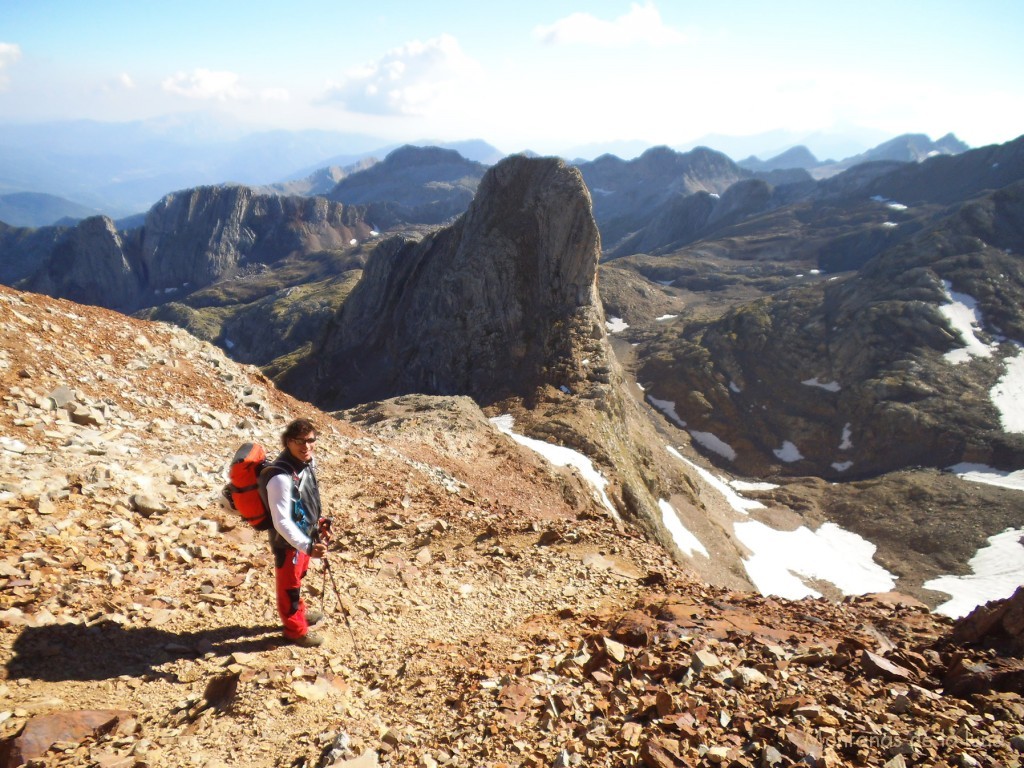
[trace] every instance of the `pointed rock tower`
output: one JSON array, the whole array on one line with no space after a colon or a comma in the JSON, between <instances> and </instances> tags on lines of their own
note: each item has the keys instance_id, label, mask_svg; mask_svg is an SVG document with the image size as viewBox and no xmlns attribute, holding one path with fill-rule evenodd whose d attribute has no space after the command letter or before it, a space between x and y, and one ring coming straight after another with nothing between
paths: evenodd
<instances>
[{"instance_id":1,"label":"pointed rock tower","mask_svg":"<svg viewBox=\"0 0 1024 768\"><path fill-rule=\"evenodd\" d=\"M470 395L482 405L549 386L575 391L608 374L607 346L602 343L604 319L595 284L601 241L591 211L589 194L579 172L556 158L532 159L516 155L488 170L468 211L452 226L417 241L396 239L383 243L370 257L361 280L334 319L306 364L287 375L283 385L330 409L414 392Z\"/></svg>"}]
</instances>

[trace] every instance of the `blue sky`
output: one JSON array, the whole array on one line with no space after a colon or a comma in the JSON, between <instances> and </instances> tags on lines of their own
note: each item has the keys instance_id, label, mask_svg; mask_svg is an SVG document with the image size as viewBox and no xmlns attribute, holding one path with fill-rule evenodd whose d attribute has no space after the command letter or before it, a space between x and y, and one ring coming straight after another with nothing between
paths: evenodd
<instances>
[{"instance_id":1,"label":"blue sky","mask_svg":"<svg viewBox=\"0 0 1024 768\"><path fill-rule=\"evenodd\" d=\"M776 130L804 133L861 130L883 137L916 131L936 138L951 131L972 146L1008 141L1024 133L1024 4L1021 0L808 2L558 1L487 5L477 2L273 2L222 0L155 2L148 0L0 0L0 122L85 118L118 122L188 112L208 113L258 127L320 128L370 134L394 140L483 138L505 151L560 152L566 147L625 139L678 146L710 134L741 136Z\"/></svg>"}]
</instances>

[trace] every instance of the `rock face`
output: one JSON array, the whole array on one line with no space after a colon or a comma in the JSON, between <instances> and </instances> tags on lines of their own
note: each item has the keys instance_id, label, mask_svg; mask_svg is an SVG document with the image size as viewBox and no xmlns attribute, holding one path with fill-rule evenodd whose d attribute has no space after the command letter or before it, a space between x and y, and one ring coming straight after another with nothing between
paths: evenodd
<instances>
[{"instance_id":1,"label":"rock face","mask_svg":"<svg viewBox=\"0 0 1024 768\"><path fill-rule=\"evenodd\" d=\"M691 429L716 435L737 451L734 466L755 474L777 471L837 478L872 475L916 465L943 468L966 460L1014 470L1024 463L1024 434L1003 422L990 394L1018 353L1011 341L1024 341L1024 273L1018 253L1023 246L1024 184L1018 183L961 207L938 224L869 261L856 276L793 289L735 309L712 323L690 325L679 339L648 357L641 370L640 381L657 381L653 396L675 401L677 414ZM971 349L949 319L955 303L951 291L975 301L977 343Z\"/></svg>"},{"instance_id":2,"label":"rock face","mask_svg":"<svg viewBox=\"0 0 1024 768\"><path fill-rule=\"evenodd\" d=\"M331 409L410 392L433 394L467 394L484 403L547 385L574 389L608 362L604 350L593 342L602 338L603 314L597 297L596 271L601 242L590 209L589 196L579 173L558 160L512 157L487 172L472 206L456 224L416 242L396 239L384 243L370 256L363 276L303 368L285 378L285 386Z\"/></svg>"},{"instance_id":3,"label":"rock face","mask_svg":"<svg viewBox=\"0 0 1024 768\"><path fill-rule=\"evenodd\" d=\"M371 232L360 211L324 199L259 195L246 186L202 187L168 195L150 210L142 227L121 232L107 217L93 217L66 231L45 229L22 238L9 236L2 239L4 261L15 262L27 255L39 265L32 273L11 271L12 281L32 291L125 311L156 305L185 295L215 281L294 254L341 247L353 238L365 239ZM55 241L46 253L45 240Z\"/></svg>"},{"instance_id":4,"label":"rock face","mask_svg":"<svg viewBox=\"0 0 1024 768\"><path fill-rule=\"evenodd\" d=\"M135 307L141 299L142 285L138 255L138 233L119 233L113 221L103 215L84 220L75 227L57 244L43 268L29 279L27 287L37 292L64 297L79 303L103 303L103 297L109 297L116 302L115 306Z\"/></svg>"},{"instance_id":5,"label":"rock face","mask_svg":"<svg viewBox=\"0 0 1024 768\"><path fill-rule=\"evenodd\" d=\"M366 236L369 230L355 211L319 198L259 196L246 186L200 188L167 196L148 213L143 231L141 262L147 274L150 289L156 292L178 290L186 283L204 285L253 263L269 263L295 252L337 248L356 235Z\"/></svg>"}]
</instances>

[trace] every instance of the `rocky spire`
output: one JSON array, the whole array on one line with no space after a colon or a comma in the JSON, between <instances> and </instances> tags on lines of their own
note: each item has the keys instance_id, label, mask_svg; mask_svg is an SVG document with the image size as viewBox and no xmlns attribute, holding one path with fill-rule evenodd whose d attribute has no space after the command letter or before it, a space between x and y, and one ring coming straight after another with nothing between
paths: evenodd
<instances>
[{"instance_id":1,"label":"rocky spire","mask_svg":"<svg viewBox=\"0 0 1024 768\"><path fill-rule=\"evenodd\" d=\"M469 210L453 225L417 242L394 239L381 245L370 258L364 276L329 327L306 367L289 375L287 385L326 407L342 407L410 392L471 395L483 404L548 385L576 390L607 363L606 345L593 343L603 338L603 314L595 287L601 240L591 212L590 197L579 172L556 158L510 157L488 171Z\"/></svg>"}]
</instances>

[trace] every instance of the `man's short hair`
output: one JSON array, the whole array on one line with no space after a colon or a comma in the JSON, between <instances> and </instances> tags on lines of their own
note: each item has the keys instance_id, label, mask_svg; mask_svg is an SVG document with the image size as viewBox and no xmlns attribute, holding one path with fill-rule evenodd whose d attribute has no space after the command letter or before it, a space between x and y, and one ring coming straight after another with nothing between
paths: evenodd
<instances>
[{"instance_id":1,"label":"man's short hair","mask_svg":"<svg viewBox=\"0 0 1024 768\"><path fill-rule=\"evenodd\" d=\"M289 440L301 437L311 433L316 434L317 432L315 425L309 420L304 418L298 418L289 423L282 434L281 439L282 445L286 447Z\"/></svg>"}]
</instances>

